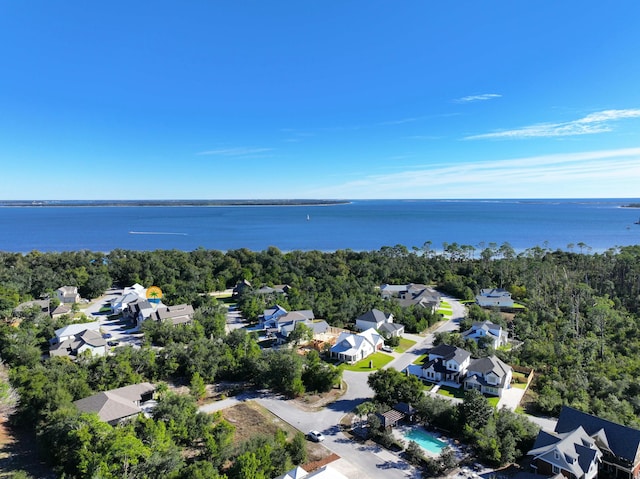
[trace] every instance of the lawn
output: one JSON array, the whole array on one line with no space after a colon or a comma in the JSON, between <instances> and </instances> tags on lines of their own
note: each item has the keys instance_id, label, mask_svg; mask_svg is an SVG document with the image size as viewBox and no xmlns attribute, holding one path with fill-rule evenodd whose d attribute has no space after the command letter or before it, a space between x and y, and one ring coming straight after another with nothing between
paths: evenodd
<instances>
[{"instance_id":1,"label":"lawn","mask_svg":"<svg viewBox=\"0 0 640 479\"><path fill-rule=\"evenodd\" d=\"M464 399L464 390L461 388L458 389L445 386L442 386L438 389L437 393L447 397L457 398L460 399Z\"/></svg>"},{"instance_id":2,"label":"lawn","mask_svg":"<svg viewBox=\"0 0 640 479\"><path fill-rule=\"evenodd\" d=\"M441 301L440 307L437 311L437 313L441 314L446 317L452 315L452 308L450 304L445 301Z\"/></svg>"},{"instance_id":3,"label":"lawn","mask_svg":"<svg viewBox=\"0 0 640 479\"><path fill-rule=\"evenodd\" d=\"M499 398L497 397L490 397L488 398L487 399L488 403L494 408L498 408L497 407L499 401Z\"/></svg>"},{"instance_id":4,"label":"lawn","mask_svg":"<svg viewBox=\"0 0 640 479\"><path fill-rule=\"evenodd\" d=\"M398 346L394 348L395 352L402 353L406 351L411 347L416 344L416 341L414 341L404 338L400 338L400 342Z\"/></svg>"},{"instance_id":5,"label":"lawn","mask_svg":"<svg viewBox=\"0 0 640 479\"><path fill-rule=\"evenodd\" d=\"M527 387L526 379L526 375L522 373L513 371L515 372L512 373L513 379L512 386L516 388L522 389L526 389Z\"/></svg>"},{"instance_id":6,"label":"lawn","mask_svg":"<svg viewBox=\"0 0 640 479\"><path fill-rule=\"evenodd\" d=\"M394 357L380 352L377 352L358 362L352 365L346 364L342 364L340 367L346 370L360 372L365 372L374 371L381 368L390 362L394 359ZM369 367L370 362L372 362L372 367Z\"/></svg>"},{"instance_id":7,"label":"lawn","mask_svg":"<svg viewBox=\"0 0 640 479\"><path fill-rule=\"evenodd\" d=\"M417 358L413 363L414 364L419 365L423 364L423 363L428 356L428 353L425 353Z\"/></svg>"}]
</instances>

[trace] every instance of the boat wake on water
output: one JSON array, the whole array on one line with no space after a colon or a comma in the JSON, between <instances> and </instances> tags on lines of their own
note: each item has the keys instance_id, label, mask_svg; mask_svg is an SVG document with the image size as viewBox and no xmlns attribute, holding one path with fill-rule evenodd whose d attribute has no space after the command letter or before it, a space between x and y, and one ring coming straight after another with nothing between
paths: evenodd
<instances>
[{"instance_id":1,"label":"boat wake on water","mask_svg":"<svg viewBox=\"0 0 640 479\"><path fill-rule=\"evenodd\" d=\"M189 235L187 233L175 232L160 232L148 231L150 232L144 231L129 231L129 234L142 235L170 235L185 236Z\"/></svg>"}]
</instances>

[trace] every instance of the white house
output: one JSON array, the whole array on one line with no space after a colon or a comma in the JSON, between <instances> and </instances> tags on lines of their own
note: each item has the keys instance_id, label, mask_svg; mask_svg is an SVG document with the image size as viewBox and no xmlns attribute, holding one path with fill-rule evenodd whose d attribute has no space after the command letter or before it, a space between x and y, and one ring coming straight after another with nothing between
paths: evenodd
<instances>
[{"instance_id":1,"label":"white house","mask_svg":"<svg viewBox=\"0 0 640 479\"><path fill-rule=\"evenodd\" d=\"M482 307L497 307L510 308L514 306L514 302L511 297L511 293L504 289L500 288L493 288L491 289L482 289L475 299L477 304Z\"/></svg>"},{"instance_id":2,"label":"white house","mask_svg":"<svg viewBox=\"0 0 640 479\"><path fill-rule=\"evenodd\" d=\"M475 389L485 394L501 397L506 389L509 389L512 377L512 368L494 356L473 360L467 369L467 375L464 381L464 386L465 390Z\"/></svg>"},{"instance_id":3,"label":"white house","mask_svg":"<svg viewBox=\"0 0 640 479\"><path fill-rule=\"evenodd\" d=\"M508 333L503 330L501 326L487 321L482 322L475 322L470 329L462 333L462 337L465 339L472 339L477 343L482 338L489 338L491 341L491 346L495 349L507 343L508 339Z\"/></svg>"},{"instance_id":4,"label":"white house","mask_svg":"<svg viewBox=\"0 0 640 479\"><path fill-rule=\"evenodd\" d=\"M98 332L100 328L100 323L96 321L92 322L71 324L64 327L58 329L54 331L55 337L49 341L53 344L61 342L71 338L77 334L81 333L88 330Z\"/></svg>"},{"instance_id":5,"label":"white house","mask_svg":"<svg viewBox=\"0 0 640 479\"><path fill-rule=\"evenodd\" d=\"M330 348L330 357L352 364L367 357L380 349L384 344L384 340L381 335L376 332L373 327L363 332L356 334L346 332L342 332L338 337L334 346Z\"/></svg>"},{"instance_id":6,"label":"white house","mask_svg":"<svg viewBox=\"0 0 640 479\"><path fill-rule=\"evenodd\" d=\"M64 286L57 289L56 292L57 297L61 303L65 304L66 303L76 303L80 301L80 296L78 292L78 288L74 286Z\"/></svg>"},{"instance_id":7,"label":"white house","mask_svg":"<svg viewBox=\"0 0 640 479\"><path fill-rule=\"evenodd\" d=\"M61 330L56 330L56 338L52 339L49 353L50 357L76 357L86 351L89 351L92 355L103 356L107 354L107 343L97 329L87 329L86 326L93 323L86 323L83 325L69 325L72 326L84 327L84 329L66 327L61 329L65 330L58 335Z\"/></svg>"}]
</instances>

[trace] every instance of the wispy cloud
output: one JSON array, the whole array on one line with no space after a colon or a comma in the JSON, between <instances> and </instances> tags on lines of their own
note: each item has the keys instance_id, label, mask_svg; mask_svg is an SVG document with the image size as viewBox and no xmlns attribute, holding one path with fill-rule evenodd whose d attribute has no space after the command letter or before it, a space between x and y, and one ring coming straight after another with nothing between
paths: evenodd
<instances>
[{"instance_id":1,"label":"wispy cloud","mask_svg":"<svg viewBox=\"0 0 640 479\"><path fill-rule=\"evenodd\" d=\"M612 127L610 123L620 119L640 117L640 109L624 109L622 110L608 110L592 113L582 118L568 122L554 123L542 123L515 129L469 136L465 137L466 140L489 139L513 139L543 137L554 137L571 136L600 133L612 131Z\"/></svg>"},{"instance_id":2,"label":"wispy cloud","mask_svg":"<svg viewBox=\"0 0 640 479\"><path fill-rule=\"evenodd\" d=\"M640 178L640 148L635 148L549 155L494 161L450 165L441 164L411 169L396 173L381 175L372 175L316 192L327 197L370 198L498 198L608 197L635 196Z\"/></svg>"},{"instance_id":3,"label":"wispy cloud","mask_svg":"<svg viewBox=\"0 0 640 479\"><path fill-rule=\"evenodd\" d=\"M485 93L487 94L472 95L463 97L453 100L454 103L467 103L481 101L485 101L494 99L502 97L502 95L493 93Z\"/></svg>"},{"instance_id":4,"label":"wispy cloud","mask_svg":"<svg viewBox=\"0 0 640 479\"><path fill-rule=\"evenodd\" d=\"M270 148L240 147L235 147L231 148L222 148L213 150L209 150L196 153L196 155L201 156L218 156L231 157L250 156L264 153L274 150Z\"/></svg>"}]
</instances>

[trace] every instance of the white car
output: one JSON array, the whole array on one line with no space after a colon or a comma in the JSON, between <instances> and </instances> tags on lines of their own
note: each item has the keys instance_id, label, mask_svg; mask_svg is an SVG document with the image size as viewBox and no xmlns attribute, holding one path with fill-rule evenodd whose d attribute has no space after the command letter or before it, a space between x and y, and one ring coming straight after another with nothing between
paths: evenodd
<instances>
[{"instance_id":1,"label":"white car","mask_svg":"<svg viewBox=\"0 0 640 479\"><path fill-rule=\"evenodd\" d=\"M387 345L383 345L381 348L383 352L384 351L389 353L393 352L393 348Z\"/></svg>"},{"instance_id":2,"label":"white car","mask_svg":"<svg viewBox=\"0 0 640 479\"><path fill-rule=\"evenodd\" d=\"M318 431L314 430L312 430L307 434L307 438L315 442L320 442L324 440L325 439L323 435L323 434Z\"/></svg>"}]
</instances>

